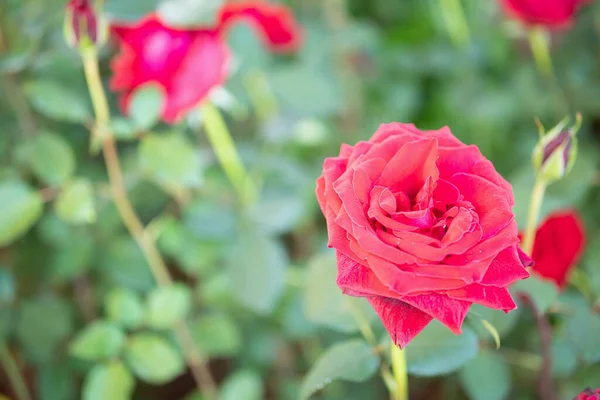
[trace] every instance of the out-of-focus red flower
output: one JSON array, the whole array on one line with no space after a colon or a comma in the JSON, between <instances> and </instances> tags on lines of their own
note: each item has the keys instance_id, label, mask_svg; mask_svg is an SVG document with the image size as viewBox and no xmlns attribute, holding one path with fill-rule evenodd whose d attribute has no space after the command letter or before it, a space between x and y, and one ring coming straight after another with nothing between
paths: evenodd
<instances>
[{"instance_id":1,"label":"out-of-focus red flower","mask_svg":"<svg viewBox=\"0 0 600 400\"><path fill-rule=\"evenodd\" d=\"M207 96L211 89L222 84L227 77L230 52L224 37L228 28L235 22L245 21L251 24L257 31L269 49L275 52L294 50L298 48L302 38L300 27L288 8L262 1L245 1L233 3L226 3L219 12L215 26L196 29L185 29L167 26L156 14L151 14L134 24L113 24L111 29L120 42L120 52L112 61L113 76L111 82L111 89L121 93L121 104L123 111L127 113L132 94L137 88L148 83L156 83L164 92L165 101L163 105L162 118L165 122L174 123L188 111L197 105Z\"/></svg>"},{"instance_id":2,"label":"out-of-focus red flower","mask_svg":"<svg viewBox=\"0 0 600 400\"><path fill-rule=\"evenodd\" d=\"M322 176L317 179L316 195L327 224L330 246L337 250L337 284L346 295L367 297L396 344L404 347L435 318L458 334L469 309L473 303L509 312L516 306L507 288L516 281L530 276L525 268L532 262L518 247L518 232L512 209L514 202L512 188L481 153L477 147L463 144L446 128L433 131L421 131L413 125L394 123L382 125L369 141L358 143L354 146L342 145L339 157L325 159Z\"/></svg>"},{"instance_id":3,"label":"out-of-focus red flower","mask_svg":"<svg viewBox=\"0 0 600 400\"><path fill-rule=\"evenodd\" d=\"M575 397L573 400L600 400L600 388L596 389L592 389L588 388Z\"/></svg>"},{"instance_id":4,"label":"out-of-focus red flower","mask_svg":"<svg viewBox=\"0 0 600 400\"><path fill-rule=\"evenodd\" d=\"M72 45L79 45L83 35L92 43L96 43L98 39L98 23L95 11L92 2L89 0L69 0L66 6L66 14L67 16L65 29L68 29L68 40Z\"/></svg>"},{"instance_id":5,"label":"out-of-focus red flower","mask_svg":"<svg viewBox=\"0 0 600 400\"><path fill-rule=\"evenodd\" d=\"M577 213L571 210L565 210L553 213L545 219L537 231L533 248L532 257L534 261L533 271L542 277L552 281L560 288L564 288L567 283L569 273L578 261L585 244L585 235L584 226L580 218Z\"/></svg>"},{"instance_id":6,"label":"out-of-focus red flower","mask_svg":"<svg viewBox=\"0 0 600 400\"><path fill-rule=\"evenodd\" d=\"M552 28L564 27L571 22L578 8L591 0L502 0L501 2L507 13L529 25L540 25Z\"/></svg>"}]
</instances>

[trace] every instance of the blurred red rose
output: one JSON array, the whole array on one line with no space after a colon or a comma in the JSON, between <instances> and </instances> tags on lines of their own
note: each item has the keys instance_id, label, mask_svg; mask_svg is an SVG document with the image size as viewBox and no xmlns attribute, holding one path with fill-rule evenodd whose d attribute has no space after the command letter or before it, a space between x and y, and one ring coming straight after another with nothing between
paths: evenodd
<instances>
[{"instance_id":1,"label":"blurred red rose","mask_svg":"<svg viewBox=\"0 0 600 400\"><path fill-rule=\"evenodd\" d=\"M506 287L516 281L530 276L525 268L531 261L518 247L517 227L511 209L514 203L511 186L495 170L475 146L467 146L454 137L447 127L436 131L421 131L413 125L395 123L382 126L368 142L360 142L354 146L342 145L340 156L326 159L322 176L318 178L316 193L322 211L326 218L329 236L329 246L336 249L338 269L337 285L348 295L367 297L396 344L405 347L434 317L458 335L461 331L462 323L472 303L507 311L517 308Z\"/></svg>"},{"instance_id":2,"label":"blurred red rose","mask_svg":"<svg viewBox=\"0 0 600 400\"><path fill-rule=\"evenodd\" d=\"M286 51L296 49L301 39L300 29L292 14L286 7L259 1L245 1L247 2L226 3L219 12L216 26L197 29L188 29L169 27L162 22L156 14L150 14L134 25L120 24L113 24L111 29L120 42L120 52L112 61L113 76L111 82L111 89L121 93L121 108L127 113L132 94L138 87L151 82L158 84L164 92L165 100L162 112L162 118L165 122L174 123L188 111L196 106L207 96L211 89L223 83L227 77L230 54L224 35L233 22L248 21L259 33L271 51Z\"/></svg>"},{"instance_id":3,"label":"blurred red rose","mask_svg":"<svg viewBox=\"0 0 600 400\"><path fill-rule=\"evenodd\" d=\"M551 280L562 289L567 283L568 275L577 262L583 250L585 243L585 235L584 226L580 218L577 213L571 210L566 210L553 213L546 218L538 229L535 239L532 254L532 258L534 262L533 270L542 277Z\"/></svg>"},{"instance_id":4,"label":"blurred red rose","mask_svg":"<svg viewBox=\"0 0 600 400\"><path fill-rule=\"evenodd\" d=\"M588 388L574 398L573 400L600 400L600 387L599 389L595 389L593 390Z\"/></svg>"},{"instance_id":5,"label":"blurred red rose","mask_svg":"<svg viewBox=\"0 0 600 400\"><path fill-rule=\"evenodd\" d=\"M571 22L578 7L591 0L502 0L502 4L507 12L509 14L529 25L542 25L554 28L567 25Z\"/></svg>"}]
</instances>

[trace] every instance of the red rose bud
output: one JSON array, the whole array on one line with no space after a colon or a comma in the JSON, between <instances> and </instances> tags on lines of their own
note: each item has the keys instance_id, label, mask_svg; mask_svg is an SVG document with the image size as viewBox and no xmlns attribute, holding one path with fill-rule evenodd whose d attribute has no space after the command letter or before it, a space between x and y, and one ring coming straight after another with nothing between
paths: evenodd
<instances>
[{"instance_id":1,"label":"red rose bud","mask_svg":"<svg viewBox=\"0 0 600 400\"><path fill-rule=\"evenodd\" d=\"M586 236L584 225L579 215L574 210L561 210L551 214L543 221L536 234L532 253L533 265L532 270L543 278L552 281L562 290L566 285L571 271L578 261L585 246Z\"/></svg>"},{"instance_id":2,"label":"red rose bud","mask_svg":"<svg viewBox=\"0 0 600 400\"><path fill-rule=\"evenodd\" d=\"M565 129L569 119L563 120L555 127L547 133L543 133L543 129L540 125L540 139L533 151L532 156L534 167L540 178L545 180L547 184L551 183L560 179L567 175L570 171L575 163L577 152L577 140L575 135L581 124L581 115L578 114L575 126L569 129Z\"/></svg>"},{"instance_id":3,"label":"red rose bud","mask_svg":"<svg viewBox=\"0 0 600 400\"><path fill-rule=\"evenodd\" d=\"M573 400L600 400L600 388L598 389L593 389L587 388L589 389L586 389L574 398Z\"/></svg>"},{"instance_id":4,"label":"red rose bud","mask_svg":"<svg viewBox=\"0 0 600 400\"><path fill-rule=\"evenodd\" d=\"M66 6L66 13L64 25L64 32L67 43L73 47L97 45L104 43L107 34L107 27L103 19L98 16L91 1L89 0L69 0Z\"/></svg>"},{"instance_id":5,"label":"red rose bud","mask_svg":"<svg viewBox=\"0 0 600 400\"><path fill-rule=\"evenodd\" d=\"M463 144L446 128L430 131L419 130L413 125L394 123L382 125L370 140L358 142L355 146L342 145L339 156L325 159L322 175L317 179L316 196L327 223L330 247L335 248L337 256L337 284L345 295L366 297L379 316L395 344L404 347L435 318L456 334L461 333L461 327L470 307L473 303L507 312L517 308L507 288L518 280L530 276L525 267L531 265L531 260L519 248L517 226L512 209L514 202L512 187L476 147Z\"/></svg>"},{"instance_id":6,"label":"red rose bud","mask_svg":"<svg viewBox=\"0 0 600 400\"><path fill-rule=\"evenodd\" d=\"M551 28L561 28L569 25L574 17L578 8L584 4L590 2L590 0L502 0L501 3L508 14L520 20L527 25L534 25L543 26Z\"/></svg>"}]
</instances>

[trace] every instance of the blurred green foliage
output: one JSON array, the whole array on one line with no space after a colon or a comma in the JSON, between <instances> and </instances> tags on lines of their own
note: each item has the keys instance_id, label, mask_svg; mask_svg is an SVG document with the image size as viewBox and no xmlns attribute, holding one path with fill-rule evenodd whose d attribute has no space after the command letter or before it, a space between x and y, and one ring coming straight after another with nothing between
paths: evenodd
<instances>
[{"instance_id":1,"label":"blurred green foliage","mask_svg":"<svg viewBox=\"0 0 600 400\"><path fill-rule=\"evenodd\" d=\"M557 80L547 81L536 72L521 26L506 19L495 1L463 0L471 42L462 48L452 45L438 1L287 0L305 29L305 42L299 54L281 57L267 53L253 32L242 25L229 33L234 72L225 85L212 93L212 101L222 109L247 167L260 186L260 200L244 214L204 135L199 114L173 127L158 122L160 95L151 86L136 94L129 119L120 113L116 99L111 97L112 129L118 141L129 197L152 237L156 240L178 284L166 289L156 287L142 253L124 227L113 202L102 157L89 149L93 116L80 59L61 37L64 0L2 0L0 11L0 340L18 360L33 398L44 400L198 398L178 344L167 330L183 318L190 322L193 339L210 362L222 400L285 399L361 400L388 396L378 371L387 361L388 338L366 301L343 296L335 285L335 259L327 249L324 222L313 194L324 157L336 155L340 144L366 140L382 122L412 122L426 130L448 125L463 142L476 144L514 186L517 221L523 225L534 177L529 155L537 139L534 116L550 127L576 110L585 115L578 160L568 179L550 187L542 214L564 206L576 207L584 216L590 247L579 267L589 290L572 287L561 293L536 278L521 283L540 310L548 310L553 332L553 376L561 399L570 399L585 386L600 386L600 284L598 163L600 131L599 3L585 7L572 28L554 33L552 51ZM475 306L461 336L454 335L438 324L431 324L407 349L412 399L536 400L541 345L535 319L525 306L509 315ZM203 23L218 2L199 0L104 0L107 18L133 21L154 10L177 25ZM5 364L0 377L0 392L17 398ZM107 65L115 48L109 43L102 50L102 72L106 83L111 75ZM499 351L481 319L493 324L503 342ZM364 325L370 326L379 345L360 338Z\"/></svg>"}]
</instances>

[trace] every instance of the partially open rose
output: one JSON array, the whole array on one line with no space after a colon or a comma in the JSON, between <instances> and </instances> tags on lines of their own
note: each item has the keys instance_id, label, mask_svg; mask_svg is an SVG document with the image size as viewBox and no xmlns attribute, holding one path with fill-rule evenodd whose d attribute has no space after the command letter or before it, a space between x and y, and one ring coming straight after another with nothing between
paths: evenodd
<instances>
[{"instance_id":1,"label":"partially open rose","mask_svg":"<svg viewBox=\"0 0 600 400\"><path fill-rule=\"evenodd\" d=\"M397 345L404 346L434 318L456 333L460 333L463 321L472 303L507 311L516 307L507 289L511 283L529 276L525 268L532 261L516 246L519 242L517 228L511 209L514 203L512 189L476 147L463 144L446 127L436 131L421 131L413 125L393 123L382 126L368 142L360 142L354 146L342 145L340 157L325 159L323 174L317 181L317 198L327 221L330 246L337 250L338 275L337 283L346 295L367 297Z\"/></svg>"}]
</instances>

